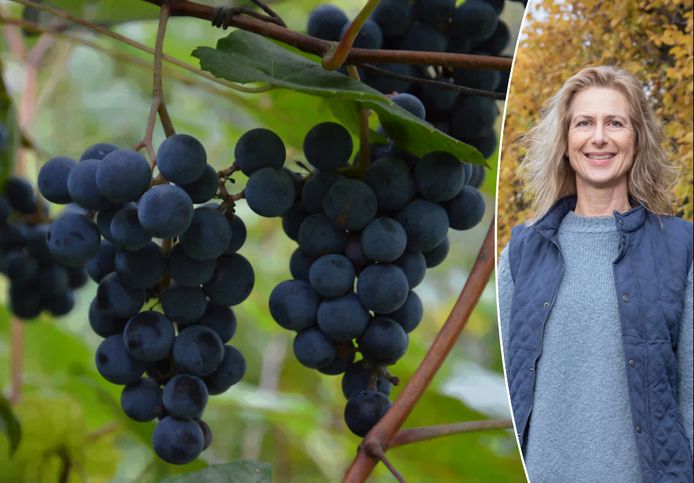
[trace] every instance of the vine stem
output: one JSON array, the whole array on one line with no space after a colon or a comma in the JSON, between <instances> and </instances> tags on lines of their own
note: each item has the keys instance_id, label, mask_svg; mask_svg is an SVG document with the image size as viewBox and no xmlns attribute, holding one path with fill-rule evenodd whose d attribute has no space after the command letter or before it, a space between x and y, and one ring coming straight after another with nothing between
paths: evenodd
<instances>
[{"instance_id":1,"label":"vine stem","mask_svg":"<svg viewBox=\"0 0 694 483\"><path fill-rule=\"evenodd\" d=\"M447 319L421 363L399 397L381 420L371 430L366 436L344 478L342 483L361 483L369 476L379 459L378 452L387 450L396 434L420 398L451 350L465 326L484 289L488 282L494 267L494 253L495 223L493 217L479 253L464 287Z\"/></svg>"},{"instance_id":2,"label":"vine stem","mask_svg":"<svg viewBox=\"0 0 694 483\"><path fill-rule=\"evenodd\" d=\"M359 110L359 135L360 139L359 152L358 172L361 178L370 163L369 124L369 109L362 107ZM360 80L358 70L354 65L349 65L347 68L349 76L358 81Z\"/></svg>"},{"instance_id":3,"label":"vine stem","mask_svg":"<svg viewBox=\"0 0 694 483\"><path fill-rule=\"evenodd\" d=\"M400 446L451 435L477 431L503 429L513 428L513 424L511 419L505 419L501 420L493 420L471 421L423 427L414 428L398 431L389 444L389 448Z\"/></svg>"},{"instance_id":4,"label":"vine stem","mask_svg":"<svg viewBox=\"0 0 694 483\"><path fill-rule=\"evenodd\" d=\"M146 61L137 57L119 52L115 50L107 48L83 38L71 35L56 29L52 29L32 22L25 21L20 19L3 17L0 13L0 24L16 26L24 28L33 32L44 33L63 39L73 44L82 45L94 50L105 54L120 62L127 63L137 67L151 69L151 62ZM197 88L217 96L230 98L231 93L216 86L210 85L193 77L189 77L175 70L171 70L165 75L184 84L193 85ZM189 72L205 77L204 73L184 64ZM217 79L219 84L234 88L231 82L221 79ZM245 103L244 99L235 95L232 99L238 103ZM162 55L163 59L169 62L166 55ZM15 54L14 58L22 58ZM39 149L35 147L32 149Z\"/></svg>"},{"instance_id":5,"label":"vine stem","mask_svg":"<svg viewBox=\"0 0 694 483\"><path fill-rule=\"evenodd\" d=\"M12 405L16 405L20 401L22 392L23 353L24 329L23 323L18 317L14 316L11 319L11 346L10 383L9 400Z\"/></svg>"},{"instance_id":6,"label":"vine stem","mask_svg":"<svg viewBox=\"0 0 694 483\"><path fill-rule=\"evenodd\" d=\"M357 37L362 27L371 14L379 4L381 0L368 0L366 5L360 11L355 18L349 25L346 31L335 48L328 51L322 58L322 65L325 69L332 70L338 69L343 65L349 54L353 44Z\"/></svg>"},{"instance_id":7,"label":"vine stem","mask_svg":"<svg viewBox=\"0 0 694 483\"><path fill-rule=\"evenodd\" d=\"M106 36L130 46L136 49L153 55L155 50L150 47L129 38L64 11L56 8L29 0L12 0L15 2L23 5L32 7L86 28L92 31ZM169 63L219 84L244 93L257 93L266 92L273 89L273 86L248 87L239 84L215 77L211 74L194 67L173 57L163 54L162 58ZM38 30L49 32L57 35L60 33L37 26ZM13 23L17 23L17 19L9 19Z\"/></svg>"},{"instance_id":8,"label":"vine stem","mask_svg":"<svg viewBox=\"0 0 694 483\"><path fill-rule=\"evenodd\" d=\"M512 63L512 58L481 55L434 52L428 52L396 50L362 49L351 48L345 62L356 65L366 63L381 64L386 63L436 65L458 68L466 68L487 70L510 71ZM334 43L299 33L277 25L273 23L242 15L236 15L228 20L229 25L274 39L293 46L302 51L323 57L330 49L334 48ZM186 16L211 21L214 16L215 8L188 0L177 0L171 11L171 16ZM166 0L141 0L146 2L161 6Z\"/></svg>"},{"instance_id":9,"label":"vine stem","mask_svg":"<svg viewBox=\"0 0 694 483\"><path fill-rule=\"evenodd\" d=\"M161 7L158 27L155 45L153 65L153 78L152 101L145 134L143 140L138 144L136 148L140 148L144 147L147 151L153 169L156 165L156 157L153 145L153 136L157 116L158 114L166 136L168 137L175 134L175 130L167 111L164 97L162 75L162 64L163 46L169 15L170 17L170 2L165 2Z\"/></svg>"}]
</instances>

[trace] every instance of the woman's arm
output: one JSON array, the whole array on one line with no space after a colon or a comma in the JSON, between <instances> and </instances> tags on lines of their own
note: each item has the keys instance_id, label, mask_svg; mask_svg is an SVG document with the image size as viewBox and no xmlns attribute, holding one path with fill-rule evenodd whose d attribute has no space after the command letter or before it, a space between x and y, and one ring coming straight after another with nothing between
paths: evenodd
<instances>
[{"instance_id":1,"label":"woman's arm","mask_svg":"<svg viewBox=\"0 0 694 483\"><path fill-rule=\"evenodd\" d=\"M694 419L694 344L693 275L693 268L690 267L685 295L684 304L678 337L677 349L679 389L678 387L679 409L691 449L693 445Z\"/></svg>"}]
</instances>

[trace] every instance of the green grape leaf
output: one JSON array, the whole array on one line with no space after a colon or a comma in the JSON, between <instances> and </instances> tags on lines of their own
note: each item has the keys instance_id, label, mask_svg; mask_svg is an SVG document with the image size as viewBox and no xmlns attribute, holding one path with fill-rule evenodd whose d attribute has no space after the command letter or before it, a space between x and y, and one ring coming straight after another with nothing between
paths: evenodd
<instances>
[{"instance_id":1,"label":"green grape leaf","mask_svg":"<svg viewBox=\"0 0 694 483\"><path fill-rule=\"evenodd\" d=\"M212 465L202 470L169 477L159 483L216 483L220 482L231 483L271 483L271 467L269 464L255 461L238 461L226 464Z\"/></svg>"},{"instance_id":2,"label":"green grape leaf","mask_svg":"<svg viewBox=\"0 0 694 483\"><path fill-rule=\"evenodd\" d=\"M12 409L9 401L0 395L0 433L4 433L7 437L9 441L9 453L11 457L17 449L21 440L21 426Z\"/></svg>"},{"instance_id":3,"label":"green grape leaf","mask_svg":"<svg viewBox=\"0 0 694 483\"><path fill-rule=\"evenodd\" d=\"M462 161L485 165L485 160L475 148L453 138L438 130L428 123L411 114L374 89L337 72L325 70L321 65L295 53L259 35L243 31L236 31L218 41L216 49L200 46L191 53L200 60L201 68L218 77L242 84L260 82L306 94L330 99L334 113L336 101L340 101L373 110L377 115L388 136L404 149L418 156L434 151L448 151ZM348 109L342 109L340 118L344 116Z\"/></svg>"}]
</instances>

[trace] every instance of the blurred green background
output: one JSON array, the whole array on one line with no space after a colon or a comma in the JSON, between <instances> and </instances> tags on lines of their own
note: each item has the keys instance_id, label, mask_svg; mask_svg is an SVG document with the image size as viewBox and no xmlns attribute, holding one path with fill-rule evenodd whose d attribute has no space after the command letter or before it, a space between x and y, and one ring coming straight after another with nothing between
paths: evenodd
<instances>
[{"instance_id":1,"label":"blurred green background","mask_svg":"<svg viewBox=\"0 0 694 483\"><path fill-rule=\"evenodd\" d=\"M136 423L125 418L119 407L120 388L101 379L94 367L94 352L101 339L90 330L86 313L97 286L91 282L77 293L77 305L69 316L53 320L46 317L24 324L22 347L11 347L11 316L6 307L6 280L0 276L0 389L6 395L10 387L10 357L19 350L23 360L21 401L13 409L22 426L23 436L18 451L9 459L7 440L0 430L0 482L158 481L173 474L242 459L264 461L272 466L273 482L339 481L355 454L360 439L348 432L342 418L345 402L340 389L340 377L321 375L298 364L291 351L292 335L273 322L266 307L269 293L276 284L289 277L288 259L295 246L283 233L278 219L259 218L240 201L236 210L248 227L248 240L240 252L253 263L257 282L250 299L234 309L240 325L232 343L243 352L249 366L244 380L225 394L211 398L204 415L213 432L213 442L198 461L180 468L165 464L154 456L150 441L154 423ZM47 52L35 66L19 55L11 40L17 29L3 20L0 25L3 77L34 149L21 149L17 170L34 179L42 163L56 154L78 157L87 145L102 141L133 147L144 135L151 94L151 68L138 66L135 58L150 64L151 57L114 40L78 29L66 31L73 39L45 36L22 39L28 49L44 41ZM176 68L165 67L165 96L177 131L192 134L204 142L209 158L218 170L231 164L235 142L245 130L263 125L276 131L286 143L290 163L302 159L301 146L304 135L313 124L334 118L324 100L280 90L262 94L241 94ZM510 418L499 350L494 283L492 279L454 350L404 426L411 427L490 418ZM387 453L394 466L411 482L444 482L525 481L512 430L463 434L398 448ZM497 153L493 154L483 189L488 208L483 222L471 231L451 233L451 252L445 263L430 271L417 292L424 302L425 319L411 336L408 352L390 371L406 382L414 372L461 290L491 220L494 203ZM135 0L98 2L69 0L52 2L153 47L158 9ZM164 52L193 65L190 53L196 46L212 46L224 33L199 20L174 18L169 25ZM303 32L309 11L321 1L294 0L271 3L290 28ZM522 15L522 5L510 1L502 16L516 31ZM0 0L2 18L21 18L21 5ZM381 464L369 481L395 481ZM354 16L362 1L334 2ZM232 191L240 191L246 179L239 175ZM155 134L155 147L164 139L159 127ZM84 43L91 42L112 52L106 53ZM32 93L29 86L35 78L37 89ZM402 387L395 387L392 396L396 399Z\"/></svg>"}]
</instances>

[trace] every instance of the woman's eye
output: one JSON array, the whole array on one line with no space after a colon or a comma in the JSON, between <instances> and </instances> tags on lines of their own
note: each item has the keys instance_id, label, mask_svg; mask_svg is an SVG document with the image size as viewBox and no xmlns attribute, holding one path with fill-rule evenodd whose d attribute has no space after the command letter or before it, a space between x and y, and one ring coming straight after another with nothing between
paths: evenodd
<instances>
[{"instance_id":1,"label":"woman's eye","mask_svg":"<svg viewBox=\"0 0 694 483\"><path fill-rule=\"evenodd\" d=\"M613 127L621 127L624 125L620 122L621 121L613 120L608 123L608 124Z\"/></svg>"},{"instance_id":2,"label":"woman's eye","mask_svg":"<svg viewBox=\"0 0 694 483\"><path fill-rule=\"evenodd\" d=\"M589 121L585 120L581 120L576 123L576 126L580 126L579 127L583 126L587 126L589 125Z\"/></svg>"}]
</instances>

